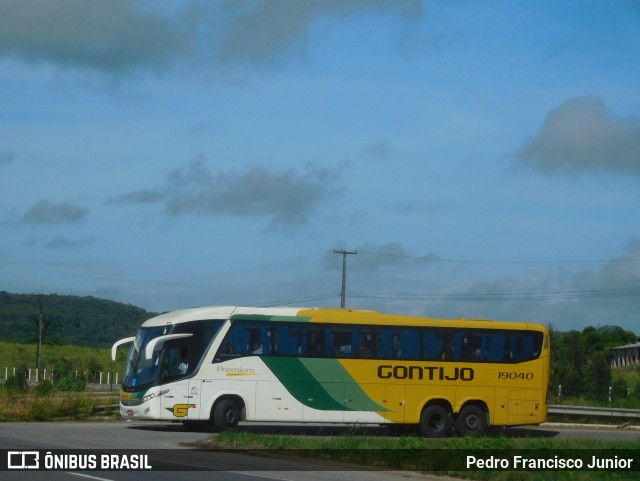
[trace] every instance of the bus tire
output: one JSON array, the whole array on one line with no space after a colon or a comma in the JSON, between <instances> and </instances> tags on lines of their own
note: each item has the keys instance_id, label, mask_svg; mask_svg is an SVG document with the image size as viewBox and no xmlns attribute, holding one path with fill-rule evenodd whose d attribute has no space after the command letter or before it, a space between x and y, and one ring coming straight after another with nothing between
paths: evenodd
<instances>
[{"instance_id":1,"label":"bus tire","mask_svg":"<svg viewBox=\"0 0 640 481\"><path fill-rule=\"evenodd\" d=\"M237 427L240 416L240 411L236 403L230 399L223 399L215 406L213 419L214 421L214 429L219 432Z\"/></svg>"},{"instance_id":2,"label":"bus tire","mask_svg":"<svg viewBox=\"0 0 640 481\"><path fill-rule=\"evenodd\" d=\"M423 437L434 438L444 437L450 434L452 424L451 413L445 408L439 405L434 404L426 407L423 411L420 420L420 427Z\"/></svg>"},{"instance_id":3,"label":"bus tire","mask_svg":"<svg viewBox=\"0 0 640 481\"><path fill-rule=\"evenodd\" d=\"M463 436L479 437L483 435L487 427L487 416L484 410L480 407L476 405L468 405L463 408L457 417L454 425L456 432Z\"/></svg>"}]
</instances>

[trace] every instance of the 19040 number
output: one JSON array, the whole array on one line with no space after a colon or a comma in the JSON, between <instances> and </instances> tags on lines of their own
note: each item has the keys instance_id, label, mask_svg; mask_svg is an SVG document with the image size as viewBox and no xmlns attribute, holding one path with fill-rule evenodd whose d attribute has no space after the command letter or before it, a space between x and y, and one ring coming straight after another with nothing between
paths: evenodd
<instances>
[{"instance_id":1,"label":"19040 number","mask_svg":"<svg viewBox=\"0 0 640 481\"><path fill-rule=\"evenodd\" d=\"M534 378L534 374L530 372L526 373L520 372L515 372L499 371L498 374L498 379L509 379L513 380L517 379L526 380L531 380Z\"/></svg>"}]
</instances>

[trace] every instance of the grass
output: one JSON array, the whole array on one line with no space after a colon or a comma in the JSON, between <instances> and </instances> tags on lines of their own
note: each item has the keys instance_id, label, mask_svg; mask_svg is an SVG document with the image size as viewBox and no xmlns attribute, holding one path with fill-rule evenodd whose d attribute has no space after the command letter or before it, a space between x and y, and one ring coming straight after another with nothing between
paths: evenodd
<instances>
[{"instance_id":1,"label":"grass","mask_svg":"<svg viewBox=\"0 0 640 481\"><path fill-rule=\"evenodd\" d=\"M422 471L441 475L480 480L513 481L573 480L588 481L638 479L637 471L617 470L600 471L518 470L493 469L489 470L466 470L466 455L474 455L480 459L485 459L491 456L508 458L512 464L514 454L522 453L526 457L558 456L562 458L573 458L580 455L586 455L587 459L591 459L591 454L622 457L635 456L636 463L640 462L640 442L580 440L557 440L545 438L509 438L503 437L428 439L412 436L401 437L373 436L359 433L355 430L342 435L317 437L308 435L260 434L243 431L227 431L213 437L210 442L211 448L240 450L261 454L312 458L325 461L351 463L366 467L365 469Z\"/></svg>"},{"instance_id":2,"label":"grass","mask_svg":"<svg viewBox=\"0 0 640 481\"><path fill-rule=\"evenodd\" d=\"M47 369L48 375L55 368L63 367L88 373L92 371L118 373L121 380L127 351L121 348L118 352L118 357L116 362L111 361L111 350L67 345L43 345L41 359L41 370ZM10 376L14 367L18 368L24 366L35 368L36 348L35 344L25 344L6 342L0 342L0 379L5 379L5 368L7 368ZM104 380L106 383L106 373Z\"/></svg>"},{"instance_id":3,"label":"grass","mask_svg":"<svg viewBox=\"0 0 640 481\"><path fill-rule=\"evenodd\" d=\"M40 396L32 392L10 392L0 388L0 422L31 421L49 421L72 420L94 419L99 415L102 419L107 418L119 419L119 411L112 412L104 408L117 403L117 395L103 396L96 396L89 393L57 393L45 396Z\"/></svg>"}]
</instances>

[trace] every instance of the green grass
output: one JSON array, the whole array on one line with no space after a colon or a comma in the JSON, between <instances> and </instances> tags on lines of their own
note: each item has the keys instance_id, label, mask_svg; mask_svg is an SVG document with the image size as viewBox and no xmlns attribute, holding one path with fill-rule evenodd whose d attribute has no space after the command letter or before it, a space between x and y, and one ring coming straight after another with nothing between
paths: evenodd
<instances>
[{"instance_id":1,"label":"green grass","mask_svg":"<svg viewBox=\"0 0 640 481\"><path fill-rule=\"evenodd\" d=\"M572 457L582 450L601 450L609 455L634 455L639 463L640 442L578 440L528 439L524 438L516 439L502 437L427 439L414 436L396 437L361 435L355 430L344 435L319 437L306 435L260 434L243 431L227 431L211 438L210 447L218 449L235 449L262 454L312 458L325 461L351 463L377 469L420 471L455 477L482 480L511 481L582 480L586 481L638 479L638 471L568 471L528 470L510 471L501 469L476 471L468 470L463 471L448 469L445 463L454 458L465 461L467 455L474 454L481 459L491 456L512 458L519 450L536 450L526 452L530 457L533 453L538 456L545 454Z\"/></svg>"},{"instance_id":2,"label":"green grass","mask_svg":"<svg viewBox=\"0 0 640 481\"><path fill-rule=\"evenodd\" d=\"M117 404L117 394L112 394L97 396L87 393L64 393L56 392L50 395L40 396L32 391L24 392L11 392L0 388L0 422L31 421L51 421L97 419L120 419L119 410L111 411L103 408Z\"/></svg>"},{"instance_id":3,"label":"green grass","mask_svg":"<svg viewBox=\"0 0 640 481\"><path fill-rule=\"evenodd\" d=\"M49 373L55 368L63 367L87 373L92 371L118 373L121 381L125 363L126 349L118 349L118 357L116 362L111 361L111 349L90 348L70 345L43 345L41 355L41 368ZM27 367L33 370L32 376L35 376L36 348L35 344L27 344L0 342L0 379L4 379L6 367L10 376L13 368ZM103 382L106 382L106 374L103 374Z\"/></svg>"}]
</instances>

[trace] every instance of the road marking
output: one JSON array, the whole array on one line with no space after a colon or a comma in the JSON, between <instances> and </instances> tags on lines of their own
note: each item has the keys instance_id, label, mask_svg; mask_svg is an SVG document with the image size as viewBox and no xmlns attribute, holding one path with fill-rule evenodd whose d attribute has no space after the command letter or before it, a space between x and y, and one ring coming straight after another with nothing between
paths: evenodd
<instances>
[{"instance_id":1,"label":"road marking","mask_svg":"<svg viewBox=\"0 0 640 481\"><path fill-rule=\"evenodd\" d=\"M99 481L114 481L111 479L98 477L85 474L78 473L74 472L67 472L67 474L82 477Z\"/></svg>"}]
</instances>

